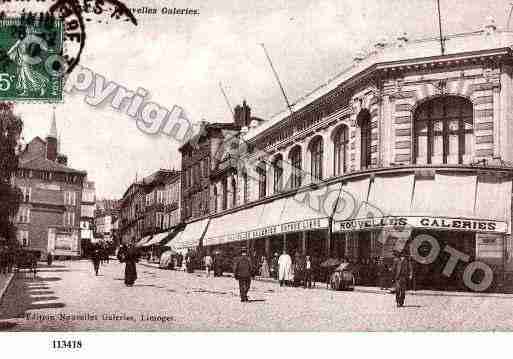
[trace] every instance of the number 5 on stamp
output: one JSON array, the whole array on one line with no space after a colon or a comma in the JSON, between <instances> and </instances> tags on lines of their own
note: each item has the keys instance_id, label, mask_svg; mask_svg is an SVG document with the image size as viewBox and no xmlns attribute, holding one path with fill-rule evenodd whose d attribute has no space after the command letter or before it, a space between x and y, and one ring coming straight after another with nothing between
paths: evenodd
<instances>
[{"instance_id":1,"label":"number 5 on stamp","mask_svg":"<svg viewBox=\"0 0 513 359\"><path fill-rule=\"evenodd\" d=\"M0 101L49 102L63 102L63 75L66 71L66 64L62 57L63 30L62 21L56 20L51 22L35 20L29 22L22 18L2 18L0 22Z\"/></svg>"}]
</instances>

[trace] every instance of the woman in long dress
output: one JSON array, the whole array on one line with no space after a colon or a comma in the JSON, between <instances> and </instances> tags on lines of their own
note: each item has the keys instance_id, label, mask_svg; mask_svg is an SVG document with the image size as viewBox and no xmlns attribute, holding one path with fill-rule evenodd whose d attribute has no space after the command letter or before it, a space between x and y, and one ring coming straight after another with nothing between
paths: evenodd
<instances>
[{"instance_id":1,"label":"woman in long dress","mask_svg":"<svg viewBox=\"0 0 513 359\"><path fill-rule=\"evenodd\" d=\"M265 256L262 256L262 260L260 274L262 277L266 278L270 277L269 265Z\"/></svg>"},{"instance_id":2,"label":"woman in long dress","mask_svg":"<svg viewBox=\"0 0 513 359\"><path fill-rule=\"evenodd\" d=\"M133 286L137 278L137 274L136 263L138 262L139 258L138 252L136 248L132 245L128 247L127 252L125 258L125 282L126 286Z\"/></svg>"}]
</instances>

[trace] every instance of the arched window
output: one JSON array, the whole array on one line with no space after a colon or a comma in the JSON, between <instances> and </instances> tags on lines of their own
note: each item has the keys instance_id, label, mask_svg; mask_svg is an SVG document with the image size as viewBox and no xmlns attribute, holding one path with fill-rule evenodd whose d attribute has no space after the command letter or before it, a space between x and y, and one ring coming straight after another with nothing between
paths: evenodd
<instances>
[{"instance_id":1,"label":"arched window","mask_svg":"<svg viewBox=\"0 0 513 359\"><path fill-rule=\"evenodd\" d=\"M312 140L310 145L311 163L311 175L313 181L317 180L321 180L323 177L323 141L322 137L318 136Z\"/></svg>"},{"instance_id":2,"label":"arched window","mask_svg":"<svg viewBox=\"0 0 513 359\"><path fill-rule=\"evenodd\" d=\"M272 167L273 165L274 180L273 185L274 183L273 189L274 187L274 193L278 193L282 190L283 184L283 159L282 155L276 155L273 161Z\"/></svg>"},{"instance_id":3,"label":"arched window","mask_svg":"<svg viewBox=\"0 0 513 359\"><path fill-rule=\"evenodd\" d=\"M465 98L454 96L437 97L420 105L414 113L414 129L413 162L419 164L461 164L470 160L473 143L473 107L471 102Z\"/></svg>"},{"instance_id":4,"label":"arched window","mask_svg":"<svg viewBox=\"0 0 513 359\"><path fill-rule=\"evenodd\" d=\"M267 182L266 167L266 163L262 161L258 165L256 169L257 170L259 186L259 198L263 198L266 197L266 186Z\"/></svg>"},{"instance_id":5,"label":"arched window","mask_svg":"<svg viewBox=\"0 0 513 359\"><path fill-rule=\"evenodd\" d=\"M349 141L348 130L347 126L343 125L336 131L334 138L334 175L337 176L343 175L347 169L348 153Z\"/></svg>"},{"instance_id":6,"label":"arched window","mask_svg":"<svg viewBox=\"0 0 513 359\"><path fill-rule=\"evenodd\" d=\"M302 169L301 146L296 146L290 151L289 158L292 167L291 170L291 188L296 188L300 187L302 183L302 179L301 174Z\"/></svg>"},{"instance_id":7,"label":"arched window","mask_svg":"<svg viewBox=\"0 0 513 359\"><path fill-rule=\"evenodd\" d=\"M232 177L232 208L237 206L237 187L236 182L234 177Z\"/></svg>"},{"instance_id":8,"label":"arched window","mask_svg":"<svg viewBox=\"0 0 513 359\"><path fill-rule=\"evenodd\" d=\"M227 180L225 176L222 181L222 192L223 190L222 197L222 210L226 210L227 208L228 201L227 200Z\"/></svg>"},{"instance_id":9,"label":"arched window","mask_svg":"<svg viewBox=\"0 0 513 359\"><path fill-rule=\"evenodd\" d=\"M370 167L371 163L371 141L372 143L371 134L371 118L370 113L366 108L358 114L357 118L357 122L360 128L360 150L361 168L364 169Z\"/></svg>"}]
</instances>

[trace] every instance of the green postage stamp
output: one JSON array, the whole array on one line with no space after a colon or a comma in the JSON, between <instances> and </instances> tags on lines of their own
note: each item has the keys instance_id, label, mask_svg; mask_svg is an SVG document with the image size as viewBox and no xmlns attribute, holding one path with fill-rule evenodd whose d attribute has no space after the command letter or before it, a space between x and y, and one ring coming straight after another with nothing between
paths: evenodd
<instances>
[{"instance_id":1,"label":"green postage stamp","mask_svg":"<svg viewBox=\"0 0 513 359\"><path fill-rule=\"evenodd\" d=\"M63 102L63 75L65 71L65 63L62 57L63 31L63 25L61 21L49 16L32 17L26 16L15 18L0 18L0 101L49 102Z\"/></svg>"}]
</instances>

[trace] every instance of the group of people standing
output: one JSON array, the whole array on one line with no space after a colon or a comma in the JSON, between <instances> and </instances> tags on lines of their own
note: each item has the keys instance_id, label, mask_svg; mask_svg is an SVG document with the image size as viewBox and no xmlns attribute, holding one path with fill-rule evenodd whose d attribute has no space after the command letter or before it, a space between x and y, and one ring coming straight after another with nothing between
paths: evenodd
<instances>
[{"instance_id":1,"label":"group of people standing","mask_svg":"<svg viewBox=\"0 0 513 359\"><path fill-rule=\"evenodd\" d=\"M13 249L7 246L3 246L1 247L0 248L0 274L5 274L12 273L15 263L16 251Z\"/></svg>"}]
</instances>

